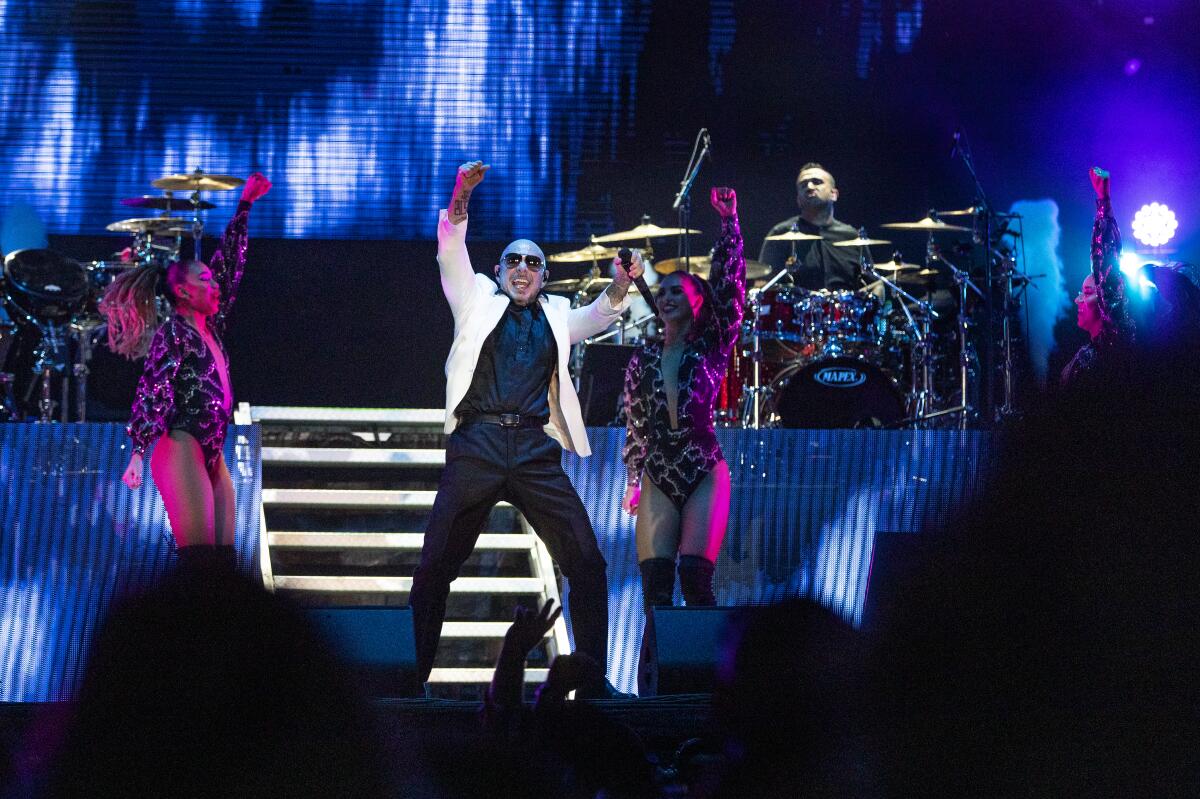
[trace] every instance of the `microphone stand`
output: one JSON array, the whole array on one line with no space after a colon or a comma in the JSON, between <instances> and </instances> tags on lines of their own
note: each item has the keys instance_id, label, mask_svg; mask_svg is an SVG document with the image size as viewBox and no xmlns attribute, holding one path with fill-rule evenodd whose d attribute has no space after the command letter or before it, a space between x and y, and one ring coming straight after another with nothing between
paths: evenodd
<instances>
[{"instance_id":1,"label":"microphone stand","mask_svg":"<svg viewBox=\"0 0 1200 799\"><path fill-rule=\"evenodd\" d=\"M678 256L684 259L685 271L690 272L690 244L687 232L690 222L690 191L699 173L704 158L709 155L710 147L710 140L707 129L703 128L698 134L697 141L693 149L693 154L685 171L685 176L673 202L672 209L678 211L678 225L681 229L678 252ZM697 155L696 145L700 145L699 155Z\"/></svg>"},{"instance_id":2,"label":"microphone stand","mask_svg":"<svg viewBox=\"0 0 1200 799\"><path fill-rule=\"evenodd\" d=\"M958 304L957 323L959 344L960 398L960 429L965 431L972 407L969 402L968 393L970 352L967 334L968 326L966 307L968 288L987 303L987 296L972 282L968 273L960 269L943 257L934 243L931 234L927 247L927 262L939 261L950 269L955 283L958 288Z\"/></svg>"}]
</instances>

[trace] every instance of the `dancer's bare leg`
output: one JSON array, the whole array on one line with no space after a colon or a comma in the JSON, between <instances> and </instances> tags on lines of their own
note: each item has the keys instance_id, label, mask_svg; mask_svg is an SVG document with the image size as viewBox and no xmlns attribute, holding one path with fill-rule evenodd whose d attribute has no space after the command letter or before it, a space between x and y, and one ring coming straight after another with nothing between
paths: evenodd
<instances>
[{"instance_id":1,"label":"dancer's bare leg","mask_svg":"<svg viewBox=\"0 0 1200 799\"><path fill-rule=\"evenodd\" d=\"M726 532L731 490L731 480L728 464L722 459L705 478L685 503L680 520L680 529L679 554L699 556L715 563Z\"/></svg>"},{"instance_id":2,"label":"dancer's bare leg","mask_svg":"<svg viewBox=\"0 0 1200 799\"><path fill-rule=\"evenodd\" d=\"M212 481L206 468L202 450L195 438L186 432L173 430L160 438L156 444L150 461L151 473L164 505L178 547L214 544L214 495Z\"/></svg>"},{"instance_id":3,"label":"dancer's bare leg","mask_svg":"<svg viewBox=\"0 0 1200 799\"><path fill-rule=\"evenodd\" d=\"M638 563L653 558L668 558L673 562L680 543L680 514L673 502L647 477L643 476L635 526Z\"/></svg>"},{"instance_id":4,"label":"dancer's bare leg","mask_svg":"<svg viewBox=\"0 0 1200 799\"><path fill-rule=\"evenodd\" d=\"M233 546L235 531L235 497L232 479L222 454L210 473L213 496L214 526L214 542L218 545Z\"/></svg>"}]
</instances>

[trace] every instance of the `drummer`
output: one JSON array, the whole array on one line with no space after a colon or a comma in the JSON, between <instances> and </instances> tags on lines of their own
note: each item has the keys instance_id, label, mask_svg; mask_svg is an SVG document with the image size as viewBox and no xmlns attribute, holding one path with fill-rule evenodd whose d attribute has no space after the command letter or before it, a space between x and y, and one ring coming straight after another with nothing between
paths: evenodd
<instances>
[{"instance_id":1,"label":"drummer","mask_svg":"<svg viewBox=\"0 0 1200 799\"><path fill-rule=\"evenodd\" d=\"M834 205L839 195L834 176L818 163L810 162L802 166L796 180L799 214L777 224L769 231L768 236L797 231L821 236L822 241L764 241L758 259L771 266L774 273L786 265L791 267L794 284L807 289L856 290L862 286L859 264L859 249L855 247L833 247L832 242L853 239L858 235L855 228L834 218Z\"/></svg>"}]
</instances>

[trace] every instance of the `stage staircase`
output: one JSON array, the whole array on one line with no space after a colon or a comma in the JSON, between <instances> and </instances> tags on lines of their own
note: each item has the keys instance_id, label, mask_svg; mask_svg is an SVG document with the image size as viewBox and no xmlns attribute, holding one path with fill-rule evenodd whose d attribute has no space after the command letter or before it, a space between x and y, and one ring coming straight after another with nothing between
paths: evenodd
<instances>
[{"instance_id":1,"label":"stage staircase","mask_svg":"<svg viewBox=\"0 0 1200 799\"><path fill-rule=\"evenodd\" d=\"M264 586L310 606L407 606L413 571L418 561L424 530L445 458L444 413L441 409L355 409L253 406L242 403L234 421L261 425L263 478L260 556ZM489 680L503 638L517 603L535 607L551 597L560 603L559 577L551 557L522 515L505 502L495 507L474 552L451 587L442 639L429 683L433 697L478 699ZM566 626L561 617L528 662L526 682L540 683L553 656L570 651Z\"/></svg>"}]
</instances>

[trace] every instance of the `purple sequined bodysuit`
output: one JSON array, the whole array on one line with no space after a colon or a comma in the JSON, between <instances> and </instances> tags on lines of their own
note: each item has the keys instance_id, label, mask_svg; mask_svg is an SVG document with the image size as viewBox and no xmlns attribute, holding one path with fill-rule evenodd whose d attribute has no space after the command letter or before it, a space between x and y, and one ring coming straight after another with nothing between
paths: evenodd
<instances>
[{"instance_id":1,"label":"purple sequined bodysuit","mask_svg":"<svg viewBox=\"0 0 1200 799\"><path fill-rule=\"evenodd\" d=\"M207 468L211 471L222 453L226 431L232 412L232 396L227 407L218 364L198 331L176 314L172 314L159 328L152 339L136 394L127 431L134 443L134 452L144 455L146 449L169 430L181 430L193 436L201 447ZM222 339L226 317L233 304L244 269L248 239L247 228L250 203L242 201L226 229L219 248L210 259L209 266L220 292L219 312L208 318L209 331L220 348L227 370L229 361Z\"/></svg>"},{"instance_id":2,"label":"purple sequined bodysuit","mask_svg":"<svg viewBox=\"0 0 1200 799\"><path fill-rule=\"evenodd\" d=\"M678 428L672 428L661 367L662 345L648 344L632 356L625 375L624 400L627 416L627 437L623 452L629 485L638 484L643 473L681 509L688 498L723 457L715 435L713 420L714 404L738 337L745 304L745 263L742 237L736 215L723 219L721 233L713 253L710 277L712 292L712 318L688 340L679 364L677 414Z\"/></svg>"}]
</instances>

